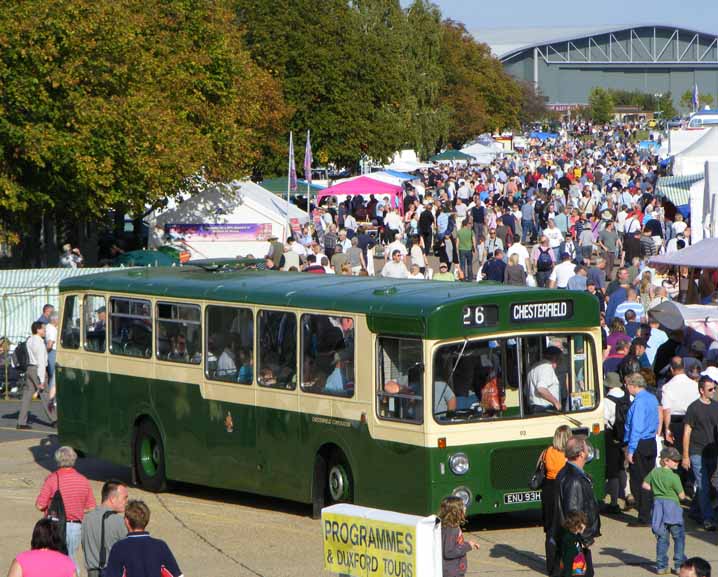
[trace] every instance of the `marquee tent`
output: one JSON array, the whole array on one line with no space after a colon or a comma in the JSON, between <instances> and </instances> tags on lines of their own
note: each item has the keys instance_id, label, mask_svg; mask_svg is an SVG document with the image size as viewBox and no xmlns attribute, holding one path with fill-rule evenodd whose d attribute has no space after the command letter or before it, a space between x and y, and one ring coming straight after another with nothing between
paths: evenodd
<instances>
[{"instance_id":1,"label":"marquee tent","mask_svg":"<svg viewBox=\"0 0 718 577\"><path fill-rule=\"evenodd\" d=\"M718 161L718 126L706 131L704 135L692 144L679 153L674 156L673 165L673 175L680 176L689 175L704 172L705 161Z\"/></svg>"},{"instance_id":2,"label":"marquee tent","mask_svg":"<svg viewBox=\"0 0 718 577\"><path fill-rule=\"evenodd\" d=\"M460 151L459 150L449 149L431 157L429 160L433 162L450 162L454 161L467 162L472 161L474 158L470 155Z\"/></svg>"},{"instance_id":3,"label":"marquee tent","mask_svg":"<svg viewBox=\"0 0 718 577\"><path fill-rule=\"evenodd\" d=\"M471 156L480 164L490 164L501 152L497 150L494 147L485 145L480 143L476 143L460 149L462 152Z\"/></svg>"},{"instance_id":4,"label":"marquee tent","mask_svg":"<svg viewBox=\"0 0 718 577\"><path fill-rule=\"evenodd\" d=\"M651 257L650 262L653 265L684 266L691 268L718 268L718 238L706 238L704 240L673 253L660 255Z\"/></svg>"},{"instance_id":5,"label":"marquee tent","mask_svg":"<svg viewBox=\"0 0 718 577\"><path fill-rule=\"evenodd\" d=\"M380 197L389 196L393 205L398 207L403 213L403 207L401 201L403 188L401 186L372 178L368 176L361 176L340 183L325 189L318 194L317 201L319 204L323 198L334 196L343 196L372 195Z\"/></svg>"},{"instance_id":6,"label":"marquee tent","mask_svg":"<svg viewBox=\"0 0 718 577\"><path fill-rule=\"evenodd\" d=\"M269 247L268 239L273 236L283 241L288 233L288 222L296 227L309 221L307 213L271 192L250 181L233 181L228 185L212 186L179 202L175 206L156 215L150 241L152 248L163 244L163 236L168 235L175 245L181 246L191 253L191 258L216 258L233 257L250 253L256 256L265 256Z\"/></svg>"}]
</instances>

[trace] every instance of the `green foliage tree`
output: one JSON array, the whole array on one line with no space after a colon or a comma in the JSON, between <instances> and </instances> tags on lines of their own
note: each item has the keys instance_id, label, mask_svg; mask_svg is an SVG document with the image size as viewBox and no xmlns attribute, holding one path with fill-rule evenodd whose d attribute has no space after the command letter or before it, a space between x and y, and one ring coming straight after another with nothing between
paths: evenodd
<instances>
[{"instance_id":1,"label":"green foliage tree","mask_svg":"<svg viewBox=\"0 0 718 577\"><path fill-rule=\"evenodd\" d=\"M670 92L661 95L657 100L655 109L661 113L661 117L665 119L671 119L678 116L678 112L674 106L673 101L672 93Z\"/></svg>"},{"instance_id":2,"label":"green foliage tree","mask_svg":"<svg viewBox=\"0 0 718 577\"><path fill-rule=\"evenodd\" d=\"M588 103L589 101L588 112L589 116L594 123L606 123L611 120L614 108L614 102L610 92L601 87L594 87L589 94Z\"/></svg>"},{"instance_id":3,"label":"green foliage tree","mask_svg":"<svg viewBox=\"0 0 718 577\"><path fill-rule=\"evenodd\" d=\"M533 83L531 82L522 81L517 83L521 92L521 100L520 104L519 119L522 126L532 122L541 121L551 117L552 113L547 107L545 99L541 92L537 92Z\"/></svg>"},{"instance_id":4,"label":"green foliage tree","mask_svg":"<svg viewBox=\"0 0 718 577\"><path fill-rule=\"evenodd\" d=\"M681 107L689 111L693 111L693 93L691 90L687 90L682 94L679 102ZM706 106L710 106L714 103L713 95L709 93L699 93L698 97L699 103L699 108L702 108Z\"/></svg>"},{"instance_id":5,"label":"green foliage tree","mask_svg":"<svg viewBox=\"0 0 718 577\"><path fill-rule=\"evenodd\" d=\"M146 206L178 191L187 176L200 172L212 182L247 175L263 150L257 145L279 129L287 112L277 82L255 64L244 49L232 6L221 0L209 4L196 0L118 0L114 2L92 2L88 0L28 0L0 13L0 216L12 214L14 221L34 221L38 215L50 211L56 221L101 218L111 209L141 213Z\"/></svg>"}]
</instances>

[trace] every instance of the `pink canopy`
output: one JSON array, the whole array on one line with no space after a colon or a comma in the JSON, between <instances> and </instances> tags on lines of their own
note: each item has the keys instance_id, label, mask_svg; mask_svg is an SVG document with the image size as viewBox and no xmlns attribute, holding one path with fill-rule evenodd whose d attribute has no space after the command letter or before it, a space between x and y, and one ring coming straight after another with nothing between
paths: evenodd
<instances>
[{"instance_id":1,"label":"pink canopy","mask_svg":"<svg viewBox=\"0 0 718 577\"><path fill-rule=\"evenodd\" d=\"M395 185L374 179L367 176L362 176L324 189L317 195L317 203L320 203L323 198L342 195L354 196L359 195L368 195L372 194L379 197L389 196L392 205L399 208L400 213L403 213L403 204L401 201L403 190L401 186Z\"/></svg>"}]
</instances>

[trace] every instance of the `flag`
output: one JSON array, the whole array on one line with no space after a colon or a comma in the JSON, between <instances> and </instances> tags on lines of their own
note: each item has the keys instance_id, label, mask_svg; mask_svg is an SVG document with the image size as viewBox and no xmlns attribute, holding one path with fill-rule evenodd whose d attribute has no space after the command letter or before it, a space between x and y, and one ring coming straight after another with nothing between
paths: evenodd
<instances>
[{"instance_id":1,"label":"flag","mask_svg":"<svg viewBox=\"0 0 718 577\"><path fill-rule=\"evenodd\" d=\"M297 181L297 177L294 154L293 137L292 131L290 132L289 147L289 158L288 175L289 187L290 191L295 192L298 190Z\"/></svg>"},{"instance_id":2,"label":"flag","mask_svg":"<svg viewBox=\"0 0 718 577\"><path fill-rule=\"evenodd\" d=\"M310 185L312 181L312 170L311 170L313 161L310 138L310 132L311 131L307 130L307 135L305 151L304 164L303 166L305 179Z\"/></svg>"},{"instance_id":3,"label":"flag","mask_svg":"<svg viewBox=\"0 0 718 577\"><path fill-rule=\"evenodd\" d=\"M697 111L699 107L699 94L698 90L697 83L695 83L692 98L692 102L694 111Z\"/></svg>"}]
</instances>

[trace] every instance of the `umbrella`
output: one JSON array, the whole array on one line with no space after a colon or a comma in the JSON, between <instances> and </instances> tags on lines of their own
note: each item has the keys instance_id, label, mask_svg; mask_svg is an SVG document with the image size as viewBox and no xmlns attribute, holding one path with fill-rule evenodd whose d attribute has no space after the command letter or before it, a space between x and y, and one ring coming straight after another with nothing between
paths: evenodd
<instances>
[{"instance_id":1,"label":"umbrella","mask_svg":"<svg viewBox=\"0 0 718 577\"><path fill-rule=\"evenodd\" d=\"M117 266L171 266L179 263L179 257L155 250L137 250L124 253L115 258L113 264Z\"/></svg>"},{"instance_id":2,"label":"umbrella","mask_svg":"<svg viewBox=\"0 0 718 577\"><path fill-rule=\"evenodd\" d=\"M678 330L688 327L704 336L714 339L718 336L718 306L708 305L685 305L672 301L666 301L657 305L648 311L649 316L671 331Z\"/></svg>"},{"instance_id":3,"label":"umbrella","mask_svg":"<svg viewBox=\"0 0 718 577\"><path fill-rule=\"evenodd\" d=\"M470 161L474 160L474 157L470 155L454 149L450 149L429 158L432 162L453 161Z\"/></svg>"}]
</instances>

